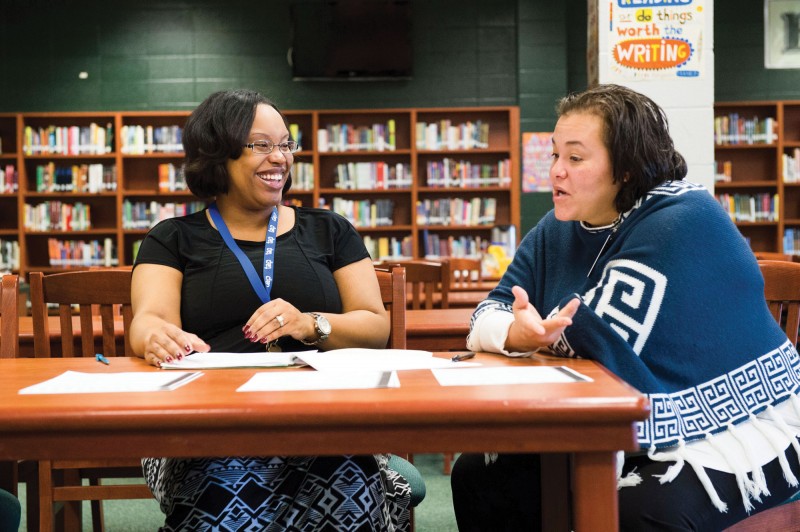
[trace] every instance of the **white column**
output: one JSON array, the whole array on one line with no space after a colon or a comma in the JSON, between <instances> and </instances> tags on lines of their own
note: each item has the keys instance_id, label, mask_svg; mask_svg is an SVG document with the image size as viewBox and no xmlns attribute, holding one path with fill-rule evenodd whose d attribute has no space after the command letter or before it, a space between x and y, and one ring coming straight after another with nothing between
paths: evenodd
<instances>
[{"instance_id":1,"label":"white column","mask_svg":"<svg viewBox=\"0 0 800 532\"><path fill-rule=\"evenodd\" d=\"M676 148L686 159L689 169L686 180L704 185L713 193L715 168L713 138L714 73L713 28L713 0L589 0L589 24L597 23L596 28L589 28L590 40L590 56L586 61L591 61L591 33L597 31L597 75L600 83L614 83L627 86L650 97L666 111ZM692 49L688 59L682 66L674 66L677 61L671 53L689 50L686 44ZM660 59L664 68L653 68ZM592 7L596 7L596 16L592 16Z\"/></svg>"}]
</instances>

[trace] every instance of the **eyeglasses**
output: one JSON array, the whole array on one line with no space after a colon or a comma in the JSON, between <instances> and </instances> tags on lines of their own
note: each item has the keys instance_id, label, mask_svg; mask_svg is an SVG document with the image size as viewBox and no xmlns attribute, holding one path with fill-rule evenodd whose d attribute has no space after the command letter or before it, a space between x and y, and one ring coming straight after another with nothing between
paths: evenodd
<instances>
[{"instance_id":1,"label":"eyeglasses","mask_svg":"<svg viewBox=\"0 0 800 532\"><path fill-rule=\"evenodd\" d=\"M288 141L276 144L269 140L262 140L259 141L243 145L243 147L250 148L254 153L263 154L268 154L272 153L273 149L277 146L281 152L285 154L297 152L301 147L296 141Z\"/></svg>"}]
</instances>

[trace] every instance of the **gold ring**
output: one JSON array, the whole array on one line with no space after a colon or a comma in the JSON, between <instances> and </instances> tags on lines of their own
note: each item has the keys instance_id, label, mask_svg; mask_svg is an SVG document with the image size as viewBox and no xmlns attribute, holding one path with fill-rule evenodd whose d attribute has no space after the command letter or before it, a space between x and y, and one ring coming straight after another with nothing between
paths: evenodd
<instances>
[{"instance_id":1,"label":"gold ring","mask_svg":"<svg viewBox=\"0 0 800 532\"><path fill-rule=\"evenodd\" d=\"M282 315L278 315L274 318L279 324L279 328L281 328L284 326L285 322L284 317L283 319Z\"/></svg>"}]
</instances>

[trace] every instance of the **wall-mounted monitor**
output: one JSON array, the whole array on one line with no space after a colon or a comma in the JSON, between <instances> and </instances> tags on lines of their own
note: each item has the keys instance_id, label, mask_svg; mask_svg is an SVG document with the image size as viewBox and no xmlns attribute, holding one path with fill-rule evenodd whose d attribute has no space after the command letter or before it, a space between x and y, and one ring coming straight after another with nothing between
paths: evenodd
<instances>
[{"instance_id":1,"label":"wall-mounted monitor","mask_svg":"<svg viewBox=\"0 0 800 532\"><path fill-rule=\"evenodd\" d=\"M411 0L294 0L290 6L292 37L289 58L294 80L307 81L320 80L324 81L339 80L357 81L410 79L412 74Z\"/></svg>"}]
</instances>

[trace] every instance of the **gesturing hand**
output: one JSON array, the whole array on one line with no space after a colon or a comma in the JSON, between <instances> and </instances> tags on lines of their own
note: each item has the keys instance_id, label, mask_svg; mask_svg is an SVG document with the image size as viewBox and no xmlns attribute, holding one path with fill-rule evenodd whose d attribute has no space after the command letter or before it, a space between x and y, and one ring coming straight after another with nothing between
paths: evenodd
<instances>
[{"instance_id":1,"label":"gesturing hand","mask_svg":"<svg viewBox=\"0 0 800 532\"><path fill-rule=\"evenodd\" d=\"M519 352L532 351L544 346L550 345L558 339L566 327L572 325L572 318L578 310L580 302L577 298L572 300L566 305L552 318L543 319L534 306L530 304L527 292L519 286L514 286L511 291L515 297L512 307L515 320L511 325L506 343L506 350Z\"/></svg>"}]
</instances>

